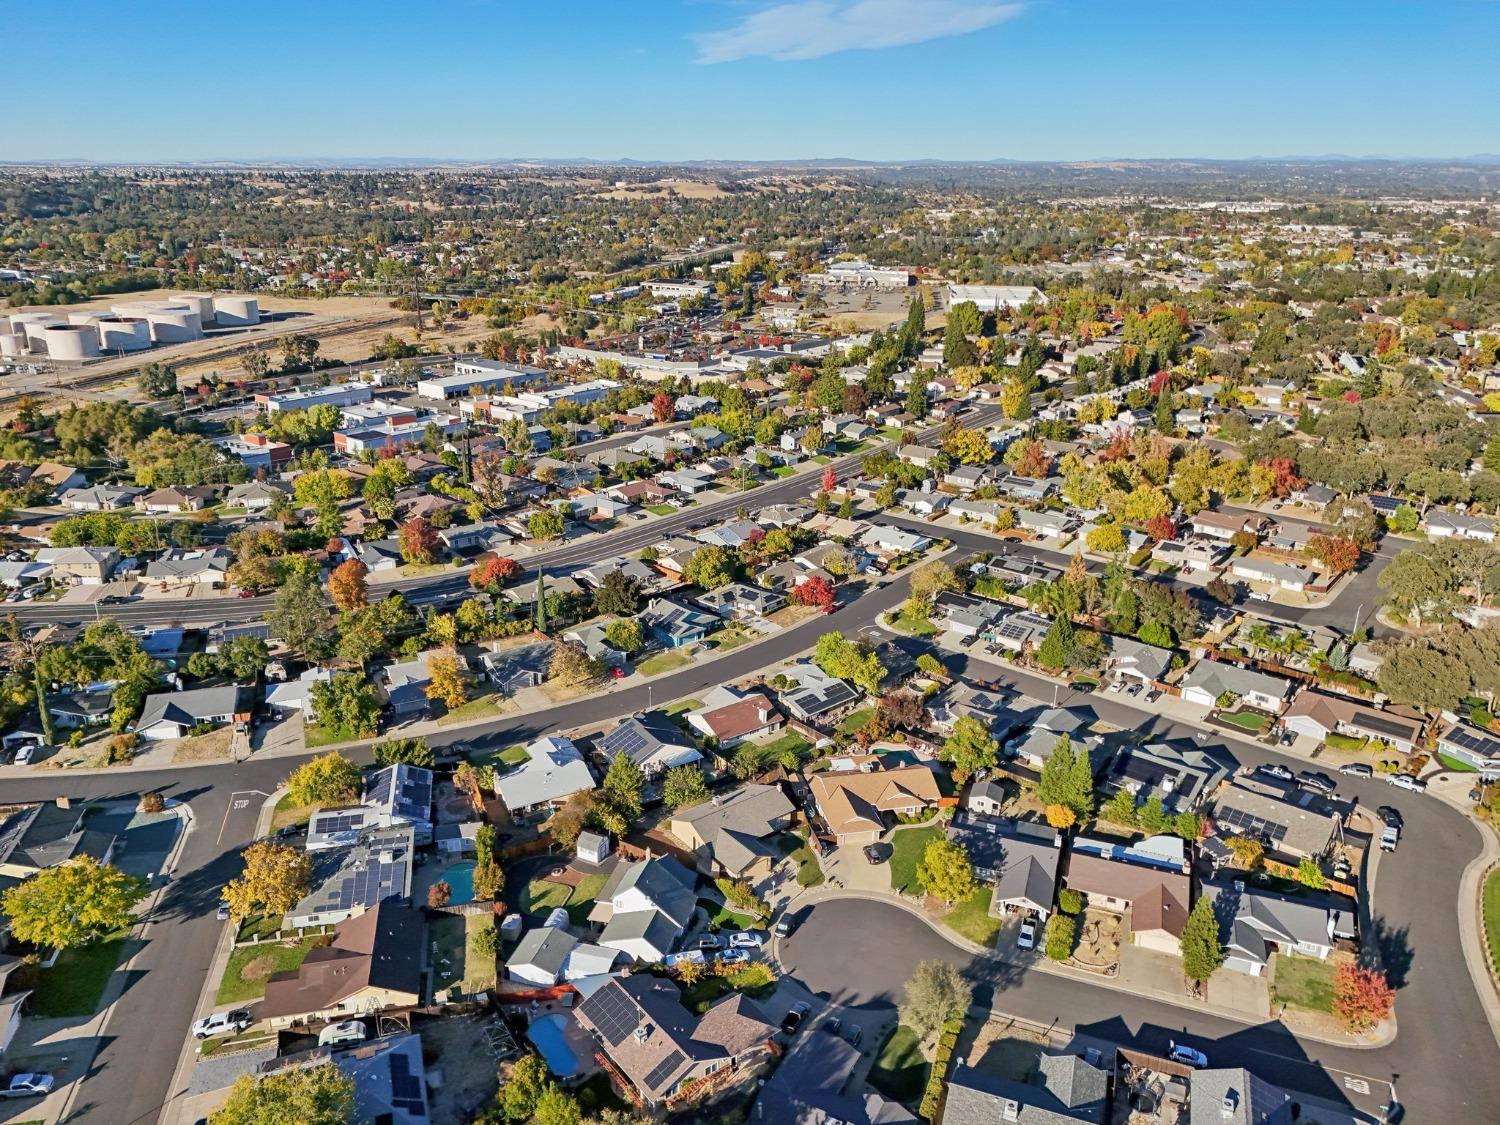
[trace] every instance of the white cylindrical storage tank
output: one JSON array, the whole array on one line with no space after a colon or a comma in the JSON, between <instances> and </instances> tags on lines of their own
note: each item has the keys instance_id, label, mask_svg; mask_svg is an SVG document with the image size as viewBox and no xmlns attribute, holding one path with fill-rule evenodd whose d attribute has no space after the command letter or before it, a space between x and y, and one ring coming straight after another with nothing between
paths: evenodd
<instances>
[{"instance_id":1,"label":"white cylindrical storage tank","mask_svg":"<svg viewBox=\"0 0 1500 1125\"><path fill-rule=\"evenodd\" d=\"M25 332L11 330L7 328L0 328L0 357L19 357L25 353L27 346Z\"/></svg>"},{"instance_id":2,"label":"white cylindrical storage tank","mask_svg":"<svg viewBox=\"0 0 1500 1125\"><path fill-rule=\"evenodd\" d=\"M82 311L80 312L72 312L67 315L67 320L69 324L78 325L91 325L96 323L100 318L102 314L98 311Z\"/></svg>"},{"instance_id":3,"label":"white cylindrical storage tank","mask_svg":"<svg viewBox=\"0 0 1500 1125\"><path fill-rule=\"evenodd\" d=\"M152 344L151 325L145 318L136 316L112 316L100 318L97 323L101 350L105 352L127 351L131 352L149 349Z\"/></svg>"},{"instance_id":4,"label":"white cylindrical storage tank","mask_svg":"<svg viewBox=\"0 0 1500 1125\"><path fill-rule=\"evenodd\" d=\"M200 324L211 323L215 312L214 297L204 294L173 295L168 302L174 306L185 306L198 313Z\"/></svg>"},{"instance_id":5,"label":"white cylindrical storage tank","mask_svg":"<svg viewBox=\"0 0 1500 1125\"><path fill-rule=\"evenodd\" d=\"M33 313L24 313L11 317L12 327L21 330L26 336L29 349L36 354L46 354L46 345L43 333L47 327L65 323L53 314Z\"/></svg>"},{"instance_id":6,"label":"white cylindrical storage tank","mask_svg":"<svg viewBox=\"0 0 1500 1125\"><path fill-rule=\"evenodd\" d=\"M74 324L62 324L43 327L42 333L49 358L62 361L79 361L99 355L99 342L97 330L92 325Z\"/></svg>"},{"instance_id":7,"label":"white cylindrical storage tank","mask_svg":"<svg viewBox=\"0 0 1500 1125\"><path fill-rule=\"evenodd\" d=\"M218 296L213 299L214 317L219 326L249 326L260 323L260 314L257 298L242 296Z\"/></svg>"},{"instance_id":8,"label":"white cylindrical storage tank","mask_svg":"<svg viewBox=\"0 0 1500 1125\"><path fill-rule=\"evenodd\" d=\"M143 315L150 325L153 340L157 343L178 343L201 339L203 335L200 319L195 311L180 307L143 310Z\"/></svg>"}]
</instances>

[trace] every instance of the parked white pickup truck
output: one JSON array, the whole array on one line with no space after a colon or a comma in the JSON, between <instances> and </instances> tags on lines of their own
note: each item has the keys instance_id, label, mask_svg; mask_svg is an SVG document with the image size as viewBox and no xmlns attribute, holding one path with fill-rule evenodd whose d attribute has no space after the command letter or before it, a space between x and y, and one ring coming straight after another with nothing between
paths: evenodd
<instances>
[{"instance_id":1,"label":"parked white pickup truck","mask_svg":"<svg viewBox=\"0 0 1500 1125\"><path fill-rule=\"evenodd\" d=\"M248 1028L254 1021L249 1009L236 1009L227 1011L212 1013L194 1022L191 1029L194 1037L199 1040L229 1034L237 1034Z\"/></svg>"}]
</instances>

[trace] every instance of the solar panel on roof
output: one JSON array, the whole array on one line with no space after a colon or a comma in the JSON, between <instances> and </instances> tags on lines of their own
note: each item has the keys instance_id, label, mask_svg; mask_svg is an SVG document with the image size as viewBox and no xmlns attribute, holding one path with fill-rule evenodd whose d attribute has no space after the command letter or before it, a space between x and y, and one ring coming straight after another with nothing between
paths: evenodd
<instances>
[{"instance_id":1,"label":"solar panel on roof","mask_svg":"<svg viewBox=\"0 0 1500 1125\"><path fill-rule=\"evenodd\" d=\"M639 1022L639 1010L631 998L617 987L601 989L583 1005L582 1012L594 1023L600 1034L610 1046L617 1046L634 1031Z\"/></svg>"},{"instance_id":2,"label":"solar panel on roof","mask_svg":"<svg viewBox=\"0 0 1500 1125\"><path fill-rule=\"evenodd\" d=\"M680 1067L685 1060L685 1056L682 1051L675 1049L659 1063L646 1075L645 1084L650 1089L656 1089L672 1074Z\"/></svg>"}]
</instances>

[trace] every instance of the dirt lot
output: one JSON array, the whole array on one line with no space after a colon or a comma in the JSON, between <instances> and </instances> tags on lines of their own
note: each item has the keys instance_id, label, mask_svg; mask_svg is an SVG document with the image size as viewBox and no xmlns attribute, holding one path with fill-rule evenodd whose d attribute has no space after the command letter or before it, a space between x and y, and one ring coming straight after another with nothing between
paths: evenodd
<instances>
[{"instance_id":1,"label":"dirt lot","mask_svg":"<svg viewBox=\"0 0 1500 1125\"><path fill-rule=\"evenodd\" d=\"M424 1058L430 1060L428 1074L431 1079L434 1067L441 1072L441 1084L432 1093L430 1106L433 1122L474 1120L478 1112L493 1101L499 1087L495 1060L484 1047L483 1027L494 1020L485 1014L423 1021L415 1027L422 1033Z\"/></svg>"}]
</instances>

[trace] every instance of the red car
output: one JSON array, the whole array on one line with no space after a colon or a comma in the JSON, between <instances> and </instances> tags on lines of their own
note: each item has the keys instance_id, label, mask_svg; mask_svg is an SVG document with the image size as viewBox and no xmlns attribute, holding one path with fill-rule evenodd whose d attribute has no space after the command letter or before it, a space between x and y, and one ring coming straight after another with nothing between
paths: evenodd
<instances>
[{"instance_id":1,"label":"red car","mask_svg":"<svg viewBox=\"0 0 1500 1125\"><path fill-rule=\"evenodd\" d=\"M246 588L248 589L241 589L236 596L241 599L254 598L260 596L258 590Z\"/></svg>"},{"instance_id":2,"label":"red car","mask_svg":"<svg viewBox=\"0 0 1500 1125\"><path fill-rule=\"evenodd\" d=\"M609 674L616 679L621 679L625 678L625 671L621 668L617 666L611 666L609 669Z\"/></svg>"}]
</instances>

